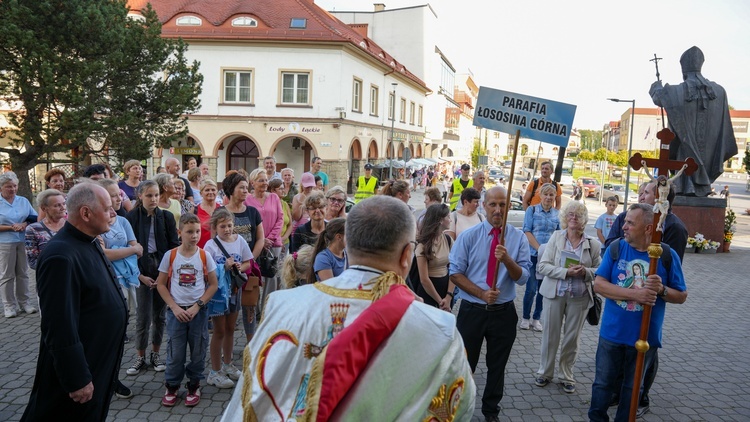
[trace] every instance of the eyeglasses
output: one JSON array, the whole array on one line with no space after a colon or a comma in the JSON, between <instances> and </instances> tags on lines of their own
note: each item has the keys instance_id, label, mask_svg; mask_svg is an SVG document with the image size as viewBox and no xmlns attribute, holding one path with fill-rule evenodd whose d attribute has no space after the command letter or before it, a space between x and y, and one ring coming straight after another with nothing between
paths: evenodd
<instances>
[{"instance_id":1,"label":"eyeglasses","mask_svg":"<svg viewBox=\"0 0 750 422\"><path fill-rule=\"evenodd\" d=\"M410 244L413 246L413 250L415 250L418 244L416 241L412 240L413 241L409 241L404 247L405 250Z\"/></svg>"},{"instance_id":2,"label":"eyeglasses","mask_svg":"<svg viewBox=\"0 0 750 422\"><path fill-rule=\"evenodd\" d=\"M575 213L569 212L571 213L567 213L567 218L572 218L579 219L579 216Z\"/></svg>"},{"instance_id":3,"label":"eyeglasses","mask_svg":"<svg viewBox=\"0 0 750 422\"><path fill-rule=\"evenodd\" d=\"M325 206L321 207L317 207L319 208L312 207L308 207L307 210L308 212L312 212L319 211L323 212L325 208Z\"/></svg>"},{"instance_id":4,"label":"eyeglasses","mask_svg":"<svg viewBox=\"0 0 750 422\"><path fill-rule=\"evenodd\" d=\"M329 198L327 199L331 202L338 203L343 203L346 201L343 199L335 198L331 197L333 198Z\"/></svg>"}]
</instances>

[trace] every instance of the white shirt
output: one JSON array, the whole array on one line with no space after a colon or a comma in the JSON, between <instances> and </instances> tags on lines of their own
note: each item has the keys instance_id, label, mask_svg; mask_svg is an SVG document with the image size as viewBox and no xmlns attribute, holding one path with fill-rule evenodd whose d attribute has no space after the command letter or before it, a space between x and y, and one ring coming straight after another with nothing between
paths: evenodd
<instances>
[{"instance_id":1,"label":"white shirt","mask_svg":"<svg viewBox=\"0 0 750 422\"><path fill-rule=\"evenodd\" d=\"M170 293L177 305L182 306L192 306L205 292L206 288L205 275L203 271L203 265L198 248L195 253L189 257L184 257L178 249L172 264L172 274L167 274L171 278L170 289ZM169 270L171 251L165 254L159 266L159 272L166 274ZM216 264L210 253L206 252L206 267L209 273L216 271Z\"/></svg>"}]
</instances>

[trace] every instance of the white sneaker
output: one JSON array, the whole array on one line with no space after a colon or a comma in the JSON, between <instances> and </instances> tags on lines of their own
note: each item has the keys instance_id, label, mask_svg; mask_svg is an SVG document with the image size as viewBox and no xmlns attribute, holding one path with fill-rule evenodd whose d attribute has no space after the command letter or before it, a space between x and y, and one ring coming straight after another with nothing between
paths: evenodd
<instances>
[{"instance_id":1,"label":"white sneaker","mask_svg":"<svg viewBox=\"0 0 750 422\"><path fill-rule=\"evenodd\" d=\"M218 388L231 388L235 386L234 382L221 373L211 370L207 378L207 384L215 386Z\"/></svg>"},{"instance_id":2,"label":"white sneaker","mask_svg":"<svg viewBox=\"0 0 750 422\"><path fill-rule=\"evenodd\" d=\"M535 331L542 332L543 330L542 324L541 324L540 320L533 320L531 324L532 329Z\"/></svg>"},{"instance_id":3,"label":"white sneaker","mask_svg":"<svg viewBox=\"0 0 750 422\"><path fill-rule=\"evenodd\" d=\"M24 312L28 314L32 314L37 312L37 310L34 306L27 304L23 306L23 308Z\"/></svg>"},{"instance_id":4,"label":"white sneaker","mask_svg":"<svg viewBox=\"0 0 750 422\"><path fill-rule=\"evenodd\" d=\"M13 318L17 316L17 314L16 310L14 306L5 306L4 309L4 317L7 318Z\"/></svg>"},{"instance_id":5,"label":"white sneaker","mask_svg":"<svg viewBox=\"0 0 750 422\"><path fill-rule=\"evenodd\" d=\"M219 372L223 374L232 380L237 381L242 373L242 372L231 363L227 364L223 363L220 371Z\"/></svg>"},{"instance_id":6,"label":"white sneaker","mask_svg":"<svg viewBox=\"0 0 750 422\"><path fill-rule=\"evenodd\" d=\"M520 324L520 329L525 330L529 330L530 328L530 321L527 319L522 319L521 323Z\"/></svg>"}]
</instances>

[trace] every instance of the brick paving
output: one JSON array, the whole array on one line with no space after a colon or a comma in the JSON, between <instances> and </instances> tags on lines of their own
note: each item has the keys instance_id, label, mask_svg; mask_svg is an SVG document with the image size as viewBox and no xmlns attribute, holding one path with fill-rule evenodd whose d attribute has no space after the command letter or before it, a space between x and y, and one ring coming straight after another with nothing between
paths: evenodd
<instances>
[{"instance_id":1,"label":"brick paving","mask_svg":"<svg viewBox=\"0 0 750 422\"><path fill-rule=\"evenodd\" d=\"M684 267L689 293L688 301L682 305L668 305L664 329L664 347L660 352L660 368L651 396L651 410L642 421L750 421L750 385L746 376L750 368L750 319L746 313L750 306L750 296L745 294L750 248L733 244L732 253L711 255L701 254L686 254ZM555 380L545 388L534 387L533 380L539 357L540 333L520 330L507 367L505 396L502 401L501 420L522 421L587 421L587 411L591 395L598 328L586 325L583 331L576 368L577 390L574 394L565 394ZM137 376L126 376L125 371L132 361L134 347L132 342L126 345L120 376L124 383L133 389L135 397L125 400L113 398L107 421L218 421L232 391L204 385L201 403L195 408L189 409L181 402L171 410L160 406L160 399L163 393L163 374L149 369ZM22 314L15 319L0 319L0 421L18 421L25 408L33 381L39 340L39 316ZM474 421L481 421L480 403L486 372L482 355L476 376L478 395ZM239 365L244 336L239 328L235 333L235 364ZM519 286L516 307L520 313L523 288ZM412 199L413 204L422 204L420 191ZM134 316L128 329L130 337L134 335Z\"/></svg>"}]
</instances>

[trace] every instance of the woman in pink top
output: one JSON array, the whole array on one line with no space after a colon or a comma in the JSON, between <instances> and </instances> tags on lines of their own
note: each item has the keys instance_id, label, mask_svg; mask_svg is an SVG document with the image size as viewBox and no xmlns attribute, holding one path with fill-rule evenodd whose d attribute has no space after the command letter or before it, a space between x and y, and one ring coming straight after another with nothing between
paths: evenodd
<instances>
[{"instance_id":1,"label":"woman in pink top","mask_svg":"<svg viewBox=\"0 0 750 422\"><path fill-rule=\"evenodd\" d=\"M264 249L270 249L274 256L280 256L282 244L281 240L284 215L280 200L277 195L268 192L268 178L264 168L259 168L250 173L249 180L252 185L253 190L252 194L248 195L245 201L245 205L255 208L261 215L263 229L265 236L265 242ZM275 277L262 277L263 282L263 286L260 303L264 304L268 295L280 288L280 274Z\"/></svg>"}]
</instances>

